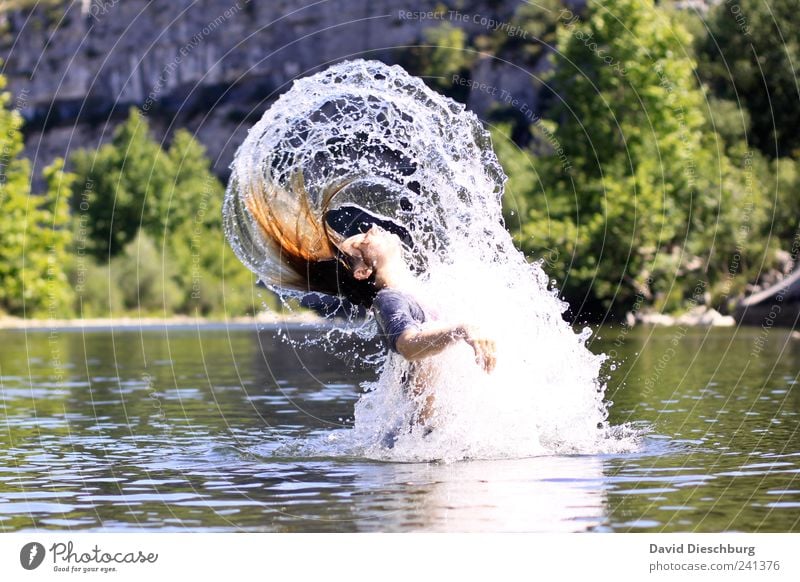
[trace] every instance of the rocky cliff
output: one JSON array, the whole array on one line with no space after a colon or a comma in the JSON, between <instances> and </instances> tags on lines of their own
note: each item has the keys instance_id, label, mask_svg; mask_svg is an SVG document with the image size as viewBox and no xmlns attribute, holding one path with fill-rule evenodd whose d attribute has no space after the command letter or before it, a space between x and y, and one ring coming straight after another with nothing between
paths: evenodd
<instances>
[{"instance_id":1,"label":"rocky cliff","mask_svg":"<svg viewBox=\"0 0 800 582\"><path fill-rule=\"evenodd\" d=\"M158 137L168 142L175 129L187 126L207 148L217 174L224 179L235 151L254 122L277 96L288 89L294 78L316 72L334 62L349 58L374 58L395 64L403 47L419 43L424 28L441 24L441 19L479 35L508 22L520 1L443 2L435 0L415 0L412 6L397 0L193 0L85 0L62 2L49 1L5 10L0 16L5 75L16 104L26 120L26 155L34 161L35 175L56 156L65 156L78 147L95 147L110 140L114 128L134 104L144 112ZM478 58L472 77L481 82L502 86L535 109L537 93L529 73L511 63ZM492 104L487 95L473 91L469 105L480 113ZM442 5L462 16L432 19L419 12L431 11Z\"/></svg>"}]
</instances>

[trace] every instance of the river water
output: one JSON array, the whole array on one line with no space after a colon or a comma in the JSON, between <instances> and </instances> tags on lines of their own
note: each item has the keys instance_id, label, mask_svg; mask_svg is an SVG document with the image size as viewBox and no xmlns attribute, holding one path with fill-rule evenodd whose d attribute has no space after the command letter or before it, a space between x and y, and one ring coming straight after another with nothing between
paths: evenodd
<instances>
[{"instance_id":1,"label":"river water","mask_svg":"<svg viewBox=\"0 0 800 582\"><path fill-rule=\"evenodd\" d=\"M320 344L302 347L276 339L275 327L188 326L171 328L70 330L3 330L0 338L0 531L52 530L340 532L375 531L800 532L800 342L781 329L600 328L588 343L592 351L612 354L606 395L612 402L610 421L643 429L645 435L637 451L615 454L538 456L533 458L419 463L388 462L348 456L302 456L297 443L323 440L350 427L362 382L376 379L374 370L359 358L334 356ZM294 338L321 335L325 330L293 326L283 331ZM355 354L371 354L377 347L358 344Z\"/></svg>"}]
</instances>

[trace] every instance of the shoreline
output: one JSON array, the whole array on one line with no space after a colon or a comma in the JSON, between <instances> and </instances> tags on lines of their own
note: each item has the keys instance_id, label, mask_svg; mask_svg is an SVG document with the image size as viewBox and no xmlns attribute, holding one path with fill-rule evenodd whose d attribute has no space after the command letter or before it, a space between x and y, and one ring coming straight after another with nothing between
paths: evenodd
<instances>
[{"instance_id":1,"label":"shoreline","mask_svg":"<svg viewBox=\"0 0 800 582\"><path fill-rule=\"evenodd\" d=\"M178 315L167 317L137 317L129 315L109 318L87 318L53 319L7 317L0 317L0 330L23 330L104 329L126 329L168 327L172 328L183 327L244 327L264 325L305 324L325 324L325 319L310 313L283 315L271 312L262 312L255 316L243 316L217 319L198 316Z\"/></svg>"},{"instance_id":2,"label":"shoreline","mask_svg":"<svg viewBox=\"0 0 800 582\"><path fill-rule=\"evenodd\" d=\"M326 327L333 325L339 320L325 318L309 311L298 313L282 314L266 311L253 316L240 316L228 318L210 318L198 316L180 315L165 317L137 317L130 314L118 317L104 318L82 318L60 319L22 318L10 316L0 316L0 331L26 330L37 331L64 330L75 330L181 328L248 328L261 329L289 325L312 325ZM638 314L636 318L629 314L627 318L615 321L610 325L621 324L630 328L639 327L675 327L700 328L718 327L739 328L757 328L752 324L738 322L729 316L722 316L695 312L681 316L674 316L656 313ZM793 339L800 339L800 331L787 327Z\"/></svg>"}]
</instances>

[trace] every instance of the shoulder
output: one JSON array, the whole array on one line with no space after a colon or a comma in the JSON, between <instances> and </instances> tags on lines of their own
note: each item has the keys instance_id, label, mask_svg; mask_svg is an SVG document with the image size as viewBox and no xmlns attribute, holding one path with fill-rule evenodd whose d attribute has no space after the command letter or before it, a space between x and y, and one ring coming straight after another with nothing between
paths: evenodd
<instances>
[{"instance_id":1,"label":"shoulder","mask_svg":"<svg viewBox=\"0 0 800 582\"><path fill-rule=\"evenodd\" d=\"M394 289L383 289L378 292L373 303L373 310L380 323L388 324L389 322L402 321L407 321L421 323L425 322L427 318L425 310L416 299L414 296L408 293Z\"/></svg>"},{"instance_id":2,"label":"shoulder","mask_svg":"<svg viewBox=\"0 0 800 582\"><path fill-rule=\"evenodd\" d=\"M373 300L373 306L380 308L389 307L407 302L408 300L407 296L403 293L392 289L380 289Z\"/></svg>"},{"instance_id":3,"label":"shoulder","mask_svg":"<svg viewBox=\"0 0 800 582\"><path fill-rule=\"evenodd\" d=\"M401 301L407 301L411 296L395 289L384 288L378 291L373 302L379 303L383 303Z\"/></svg>"},{"instance_id":4,"label":"shoulder","mask_svg":"<svg viewBox=\"0 0 800 582\"><path fill-rule=\"evenodd\" d=\"M378 326L379 332L383 340L391 350L397 352L396 342L402 333L407 329L425 322L426 318L424 311L412 295L393 289L382 289L377 293L373 303L373 310Z\"/></svg>"},{"instance_id":5,"label":"shoulder","mask_svg":"<svg viewBox=\"0 0 800 582\"><path fill-rule=\"evenodd\" d=\"M373 305L381 310L389 309L390 310L406 309L414 312L424 312L420 304L413 295L405 292L393 289L382 289L377 294L374 300Z\"/></svg>"}]
</instances>

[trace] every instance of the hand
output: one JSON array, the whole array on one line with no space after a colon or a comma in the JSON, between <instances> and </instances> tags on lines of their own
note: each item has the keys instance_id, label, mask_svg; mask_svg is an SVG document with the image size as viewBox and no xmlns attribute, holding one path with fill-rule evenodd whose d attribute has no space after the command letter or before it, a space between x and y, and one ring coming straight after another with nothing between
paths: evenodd
<instances>
[{"instance_id":1,"label":"hand","mask_svg":"<svg viewBox=\"0 0 800 582\"><path fill-rule=\"evenodd\" d=\"M476 327L469 325L462 325L459 329L460 335L472 348L475 354L476 363L488 373L492 372L496 364L496 346L494 341L488 338Z\"/></svg>"}]
</instances>

